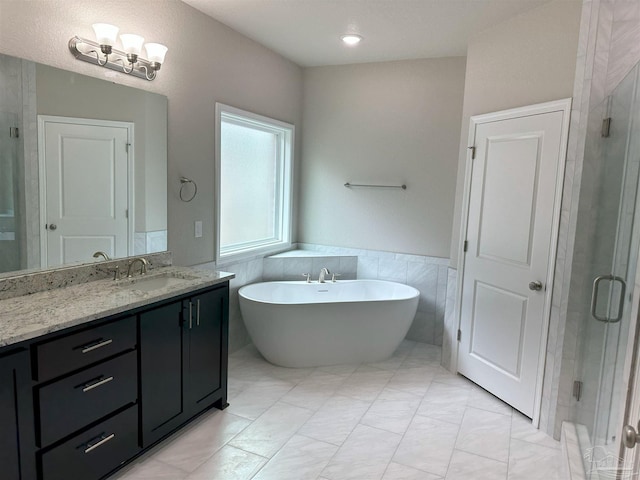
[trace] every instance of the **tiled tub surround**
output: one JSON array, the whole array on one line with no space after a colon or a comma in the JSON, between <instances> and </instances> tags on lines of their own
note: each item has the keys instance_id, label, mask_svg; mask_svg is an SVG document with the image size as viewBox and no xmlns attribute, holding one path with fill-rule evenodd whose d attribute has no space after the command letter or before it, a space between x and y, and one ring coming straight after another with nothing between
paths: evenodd
<instances>
[{"instance_id":1,"label":"tiled tub surround","mask_svg":"<svg viewBox=\"0 0 640 480\"><path fill-rule=\"evenodd\" d=\"M447 274L446 300L445 304L444 325L442 348L442 366L450 371L453 363L453 346L456 341L458 322L456 314L456 299L458 274L456 269L449 267Z\"/></svg>"},{"instance_id":2,"label":"tiled tub surround","mask_svg":"<svg viewBox=\"0 0 640 480\"><path fill-rule=\"evenodd\" d=\"M251 342L239 309L238 291L243 285L265 281L292 280L304 280L303 273L310 273L312 279L317 280L320 269L325 266L332 272L341 273L340 279L377 279L394 281L415 287L421 292L421 296L416 317L407 338L426 343L441 345L442 341L445 303L446 297L448 259L369 250L301 243L293 246L293 250L265 257L257 256L236 262L217 264L213 262L197 265L197 268L214 270L218 269L233 273L237 276L230 281L229 351L234 352Z\"/></svg>"},{"instance_id":3,"label":"tiled tub surround","mask_svg":"<svg viewBox=\"0 0 640 480\"><path fill-rule=\"evenodd\" d=\"M261 282L263 279L263 256L258 256L240 262L226 263L218 265L214 262L198 265L197 268L214 271L217 269L232 273L236 276L230 281L229 292L229 352L232 353L249 344L251 341L240 312L238 291L242 286L253 283Z\"/></svg>"},{"instance_id":4,"label":"tiled tub surround","mask_svg":"<svg viewBox=\"0 0 640 480\"><path fill-rule=\"evenodd\" d=\"M445 258L379 251L338 247L303 243L299 243L298 248L328 255L340 256L340 261L351 256L357 257L357 279L377 279L397 282L409 285L419 290L421 294L416 317L407 335L406 339L437 345L442 345L443 338L445 307L447 292L447 283L449 259ZM317 275L314 269L313 274Z\"/></svg>"},{"instance_id":5,"label":"tiled tub surround","mask_svg":"<svg viewBox=\"0 0 640 480\"><path fill-rule=\"evenodd\" d=\"M551 480L563 478L559 475L560 444L531 426L530 421L497 399L463 378L451 374L439 365L441 352L439 347L405 340L391 359L381 363L298 369L276 367L263 360L251 345L230 356L229 373L229 407L224 411L212 411L115 477L119 480L165 479L170 480L414 480L463 479L486 480Z\"/></svg>"},{"instance_id":6,"label":"tiled tub surround","mask_svg":"<svg viewBox=\"0 0 640 480\"><path fill-rule=\"evenodd\" d=\"M179 283L147 292L134 289L130 280L115 281L111 279L94 280L59 288L46 290L28 295L12 297L0 300L0 347L6 346L119 313L228 281L234 277L232 273L205 271L184 267L167 266L147 275L147 279L154 274L169 274L181 279ZM132 282L141 280L137 276Z\"/></svg>"},{"instance_id":7,"label":"tiled tub surround","mask_svg":"<svg viewBox=\"0 0 640 480\"><path fill-rule=\"evenodd\" d=\"M332 273L340 274L337 280L353 280L357 277L358 256L351 255L326 254L309 250L292 250L283 253L270 256L264 258L264 264L263 281L299 281L304 280L304 274L310 274L311 280L317 281L321 269L326 268ZM330 280L332 276L328 276L326 280Z\"/></svg>"}]
</instances>

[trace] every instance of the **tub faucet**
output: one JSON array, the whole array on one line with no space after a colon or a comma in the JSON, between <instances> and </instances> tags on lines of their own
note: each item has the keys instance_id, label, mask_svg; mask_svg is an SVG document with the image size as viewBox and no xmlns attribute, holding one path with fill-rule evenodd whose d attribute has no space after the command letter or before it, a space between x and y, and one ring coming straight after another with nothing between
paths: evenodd
<instances>
[{"instance_id":1,"label":"tub faucet","mask_svg":"<svg viewBox=\"0 0 640 480\"><path fill-rule=\"evenodd\" d=\"M140 273L140 275L145 275L146 273L147 267L150 263L143 257L137 257L128 262L128 267L127 276L128 278L132 277L131 271L134 264L138 262L141 264Z\"/></svg>"},{"instance_id":2,"label":"tub faucet","mask_svg":"<svg viewBox=\"0 0 640 480\"><path fill-rule=\"evenodd\" d=\"M330 271L325 267L323 267L320 272L319 276L318 283L325 283L325 277L326 275L330 275Z\"/></svg>"}]
</instances>

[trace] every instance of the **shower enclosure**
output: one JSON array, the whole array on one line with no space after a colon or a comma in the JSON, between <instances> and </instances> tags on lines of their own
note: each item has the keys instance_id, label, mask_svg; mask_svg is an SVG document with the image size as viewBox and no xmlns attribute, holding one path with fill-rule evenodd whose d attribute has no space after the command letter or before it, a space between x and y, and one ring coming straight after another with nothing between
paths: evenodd
<instances>
[{"instance_id":1,"label":"shower enclosure","mask_svg":"<svg viewBox=\"0 0 640 480\"><path fill-rule=\"evenodd\" d=\"M619 432L623 421L626 382L622 372L627 354L630 331L632 296L640 246L638 211L637 205L640 164L640 117L639 68L637 65L605 100L590 111L582 180L573 270L568 312L578 326L574 380L570 387L573 394L571 418L576 423L586 471L588 478L601 478L605 471L613 473L621 456Z\"/></svg>"}]
</instances>

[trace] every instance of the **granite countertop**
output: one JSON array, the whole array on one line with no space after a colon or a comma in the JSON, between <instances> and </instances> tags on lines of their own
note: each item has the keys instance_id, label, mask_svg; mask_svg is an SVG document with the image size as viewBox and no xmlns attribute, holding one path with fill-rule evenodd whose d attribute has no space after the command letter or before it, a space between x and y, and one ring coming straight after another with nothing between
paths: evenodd
<instances>
[{"instance_id":1,"label":"granite countertop","mask_svg":"<svg viewBox=\"0 0 640 480\"><path fill-rule=\"evenodd\" d=\"M225 282L235 277L233 273L220 272L183 267L170 266L155 269L144 277L137 277L117 281L111 280L101 280L0 300L0 348L97 319L103 318L160 301ZM136 283L144 286L144 281L162 277L171 279L171 285L147 291L136 290Z\"/></svg>"}]
</instances>

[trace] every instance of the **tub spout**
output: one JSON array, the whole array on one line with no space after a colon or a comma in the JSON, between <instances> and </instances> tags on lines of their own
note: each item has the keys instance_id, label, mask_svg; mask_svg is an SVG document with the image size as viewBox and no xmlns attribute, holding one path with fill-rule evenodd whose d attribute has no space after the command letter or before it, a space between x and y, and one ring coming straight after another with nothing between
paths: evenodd
<instances>
[{"instance_id":1,"label":"tub spout","mask_svg":"<svg viewBox=\"0 0 640 480\"><path fill-rule=\"evenodd\" d=\"M323 267L320 272L319 276L318 283L325 283L325 276L330 275L330 271L325 267Z\"/></svg>"}]
</instances>

